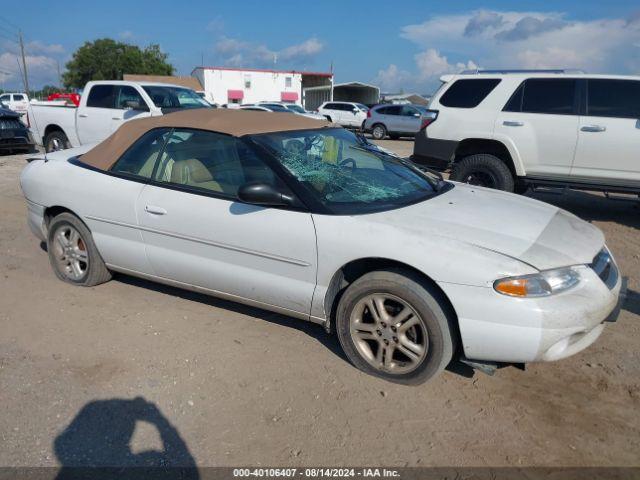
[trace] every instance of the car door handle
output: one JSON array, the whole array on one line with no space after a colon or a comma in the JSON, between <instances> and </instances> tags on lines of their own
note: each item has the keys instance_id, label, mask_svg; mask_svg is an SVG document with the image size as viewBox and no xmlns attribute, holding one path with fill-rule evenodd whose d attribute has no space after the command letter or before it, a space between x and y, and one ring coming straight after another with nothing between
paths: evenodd
<instances>
[{"instance_id":1,"label":"car door handle","mask_svg":"<svg viewBox=\"0 0 640 480\"><path fill-rule=\"evenodd\" d=\"M122 120L122 118L116 117L112 117L112 120Z\"/></svg>"},{"instance_id":2,"label":"car door handle","mask_svg":"<svg viewBox=\"0 0 640 480\"><path fill-rule=\"evenodd\" d=\"M605 126L595 125L584 125L586 126L582 126L580 130L584 132L602 132L606 131L606 127Z\"/></svg>"},{"instance_id":3,"label":"car door handle","mask_svg":"<svg viewBox=\"0 0 640 480\"><path fill-rule=\"evenodd\" d=\"M145 211L150 214L155 215L165 215L168 213L166 209L156 206L151 205L147 205L146 207L145 205Z\"/></svg>"},{"instance_id":4,"label":"car door handle","mask_svg":"<svg viewBox=\"0 0 640 480\"><path fill-rule=\"evenodd\" d=\"M83 118L87 118L89 116L86 114L78 114L79 117Z\"/></svg>"},{"instance_id":5,"label":"car door handle","mask_svg":"<svg viewBox=\"0 0 640 480\"><path fill-rule=\"evenodd\" d=\"M518 121L503 121L503 124L504 126L519 127L524 125L524 122Z\"/></svg>"}]
</instances>

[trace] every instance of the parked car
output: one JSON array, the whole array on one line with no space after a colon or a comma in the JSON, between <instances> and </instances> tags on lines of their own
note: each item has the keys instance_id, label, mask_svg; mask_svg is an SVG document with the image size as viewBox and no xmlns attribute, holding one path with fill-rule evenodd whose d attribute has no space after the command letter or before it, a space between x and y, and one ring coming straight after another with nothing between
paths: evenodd
<instances>
[{"instance_id":1,"label":"parked car","mask_svg":"<svg viewBox=\"0 0 640 480\"><path fill-rule=\"evenodd\" d=\"M274 111L265 106L258 105L252 104L242 104L244 105L240 105L239 109L242 110L259 111L268 112L272 112Z\"/></svg>"},{"instance_id":2,"label":"parked car","mask_svg":"<svg viewBox=\"0 0 640 480\"><path fill-rule=\"evenodd\" d=\"M325 116L315 113L306 111L303 107L299 105L294 103L276 102L259 102L259 105L266 106L266 107L273 106L281 107L290 112L296 114L304 116L310 118L320 120L325 120ZM281 109L276 111L282 111Z\"/></svg>"},{"instance_id":3,"label":"parked car","mask_svg":"<svg viewBox=\"0 0 640 480\"><path fill-rule=\"evenodd\" d=\"M367 113L367 117L362 126L363 131L372 133L373 137L378 140L384 139L387 135L392 139L396 139L402 136L414 136L424 125L425 121L428 121L431 115L425 106L408 104L402 105L397 105L383 104L371 108Z\"/></svg>"},{"instance_id":4,"label":"parked car","mask_svg":"<svg viewBox=\"0 0 640 480\"><path fill-rule=\"evenodd\" d=\"M6 105L9 109L22 114L26 113L29 102L28 94L24 93L3 93L0 97L0 102Z\"/></svg>"},{"instance_id":5,"label":"parked car","mask_svg":"<svg viewBox=\"0 0 640 480\"><path fill-rule=\"evenodd\" d=\"M452 75L443 77L444 84L431 100L429 107L433 116L416 137L412 160L433 167L451 170L451 179L508 191L524 191L530 186L549 186L640 193L640 164L638 160L640 145L640 76L591 75L561 71L541 71L537 72L507 72Z\"/></svg>"},{"instance_id":6,"label":"parked car","mask_svg":"<svg viewBox=\"0 0 640 480\"><path fill-rule=\"evenodd\" d=\"M183 109L202 108L212 108L209 104L193 91L184 87L159 83L145 83L126 81L93 81L86 84L78 107L60 102L32 102L28 109L28 120L37 142L45 147L48 152L100 142L116 130L124 123L132 119L150 116L157 116Z\"/></svg>"},{"instance_id":7,"label":"parked car","mask_svg":"<svg viewBox=\"0 0 640 480\"><path fill-rule=\"evenodd\" d=\"M368 109L365 105L358 103L331 101L333 102L324 102L318 109L318 113L322 115L331 122L350 128L360 128L366 118Z\"/></svg>"},{"instance_id":8,"label":"parked car","mask_svg":"<svg viewBox=\"0 0 640 480\"><path fill-rule=\"evenodd\" d=\"M19 152L26 153L34 151L34 142L31 134L26 126L20 120L20 114L12 110L0 107L0 152L5 153L15 153Z\"/></svg>"},{"instance_id":9,"label":"parked car","mask_svg":"<svg viewBox=\"0 0 640 480\"><path fill-rule=\"evenodd\" d=\"M348 358L361 370L398 383L420 383L439 373L456 354L479 363L551 361L572 355L592 344L605 328L604 320L616 320L623 282L600 229L554 206L528 198L446 181L371 146L362 136L324 122L281 113L201 109L130 121L97 147L58 152L30 162L21 173L21 187L27 201L29 226L39 239L45 241L53 272L64 282L89 287L110 280L112 272L121 272L267 309L320 324L336 333Z\"/></svg>"}]
</instances>

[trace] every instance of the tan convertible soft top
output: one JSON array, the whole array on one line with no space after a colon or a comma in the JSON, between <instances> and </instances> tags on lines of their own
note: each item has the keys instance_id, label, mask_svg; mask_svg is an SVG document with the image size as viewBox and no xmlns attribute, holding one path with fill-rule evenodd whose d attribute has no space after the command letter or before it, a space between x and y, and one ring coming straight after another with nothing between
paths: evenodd
<instances>
[{"instance_id":1,"label":"tan convertible soft top","mask_svg":"<svg viewBox=\"0 0 640 480\"><path fill-rule=\"evenodd\" d=\"M162 127L177 128L190 128L218 132L238 137L249 134L253 134L321 128L332 125L327 121L317 120L291 113L204 108L180 111L161 116L144 118L127 122L120 127L116 132L82 156L81 162L103 170L108 170L131 145L143 135L153 129Z\"/></svg>"}]
</instances>

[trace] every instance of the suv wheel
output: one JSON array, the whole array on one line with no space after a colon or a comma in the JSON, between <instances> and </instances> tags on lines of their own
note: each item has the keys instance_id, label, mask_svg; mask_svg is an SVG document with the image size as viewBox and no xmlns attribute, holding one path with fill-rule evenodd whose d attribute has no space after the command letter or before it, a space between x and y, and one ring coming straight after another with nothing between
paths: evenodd
<instances>
[{"instance_id":1,"label":"suv wheel","mask_svg":"<svg viewBox=\"0 0 640 480\"><path fill-rule=\"evenodd\" d=\"M328 120L326 121L332 122L332 119L329 115L325 115L325 118Z\"/></svg>"},{"instance_id":2,"label":"suv wheel","mask_svg":"<svg viewBox=\"0 0 640 480\"><path fill-rule=\"evenodd\" d=\"M465 157L454 165L450 178L452 180L470 184L511 192L514 190L514 179L512 173L504 162L497 157L489 154L476 154Z\"/></svg>"},{"instance_id":3,"label":"suv wheel","mask_svg":"<svg viewBox=\"0 0 640 480\"><path fill-rule=\"evenodd\" d=\"M377 140L381 140L385 138L387 134L387 132L385 126L381 124L375 124L372 129L372 134L373 138Z\"/></svg>"},{"instance_id":4,"label":"suv wheel","mask_svg":"<svg viewBox=\"0 0 640 480\"><path fill-rule=\"evenodd\" d=\"M413 273L396 270L373 271L364 275L349 286L340 300L336 314L336 330L344 352L354 365L365 372L393 382L405 384L420 384L441 372L450 361L454 350L454 340L451 334L450 321L442 294Z\"/></svg>"}]
</instances>

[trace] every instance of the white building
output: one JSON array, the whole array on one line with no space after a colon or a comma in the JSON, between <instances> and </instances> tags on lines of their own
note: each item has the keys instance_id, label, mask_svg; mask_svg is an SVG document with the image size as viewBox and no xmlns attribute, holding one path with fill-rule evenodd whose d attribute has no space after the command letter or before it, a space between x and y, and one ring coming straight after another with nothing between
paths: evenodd
<instances>
[{"instance_id":1,"label":"white building","mask_svg":"<svg viewBox=\"0 0 640 480\"><path fill-rule=\"evenodd\" d=\"M330 91L333 84L333 73L290 71L282 71L266 69L247 69L220 67L196 67L192 72L192 76L196 77L202 86L208 101L219 104L243 104L264 101L293 102L309 108L317 108L317 105L306 105L305 98L305 92L306 88L327 87Z\"/></svg>"}]
</instances>

